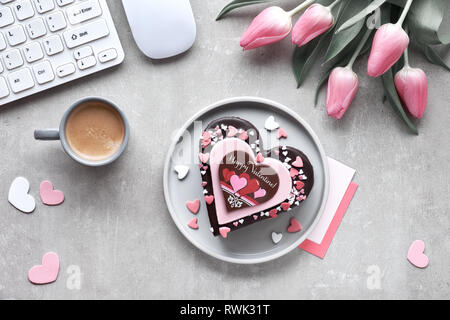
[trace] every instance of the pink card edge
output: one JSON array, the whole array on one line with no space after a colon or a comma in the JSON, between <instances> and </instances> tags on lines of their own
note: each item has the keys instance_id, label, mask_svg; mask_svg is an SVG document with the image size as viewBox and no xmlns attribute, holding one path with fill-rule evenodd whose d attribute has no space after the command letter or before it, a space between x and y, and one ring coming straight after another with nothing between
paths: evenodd
<instances>
[{"instance_id":1,"label":"pink card edge","mask_svg":"<svg viewBox=\"0 0 450 320\"><path fill-rule=\"evenodd\" d=\"M301 249L322 259L324 259L330 245L349 206L358 188L358 184L351 182L345 193L343 198L340 203L331 223L327 231L321 244L320 245L314 242L309 240L305 240L299 247Z\"/></svg>"}]
</instances>

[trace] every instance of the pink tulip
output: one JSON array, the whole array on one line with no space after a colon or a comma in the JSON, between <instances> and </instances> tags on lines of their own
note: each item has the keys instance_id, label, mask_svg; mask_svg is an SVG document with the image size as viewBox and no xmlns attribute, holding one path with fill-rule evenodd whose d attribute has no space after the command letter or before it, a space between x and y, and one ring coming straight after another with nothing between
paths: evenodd
<instances>
[{"instance_id":1,"label":"pink tulip","mask_svg":"<svg viewBox=\"0 0 450 320\"><path fill-rule=\"evenodd\" d=\"M406 66L397 73L394 80L397 91L403 103L412 115L416 118L422 118L426 108L427 102L428 91L426 74L420 68L413 68Z\"/></svg>"},{"instance_id":2,"label":"pink tulip","mask_svg":"<svg viewBox=\"0 0 450 320\"><path fill-rule=\"evenodd\" d=\"M388 23L382 26L377 30L373 41L372 48L368 63L367 72L370 77L377 77L382 75L390 69L399 59L409 44L409 38L407 34L400 25Z\"/></svg>"},{"instance_id":3,"label":"pink tulip","mask_svg":"<svg viewBox=\"0 0 450 320\"><path fill-rule=\"evenodd\" d=\"M323 6L319 4L313 4L308 8L298 20L293 29L292 34L292 43L293 43L300 47L306 44L318 36L330 29L334 23L334 18L329 8Z\"/></svg>"},{"instance_id":4,"label":"pink tulip","mask_svg":"<svg viewBox=\"0 0 450 320\"><path fill-rule=\"evenodd\" d=\"M246 50L252 49L278 42L288 36L292 28L292 20L290 15L285 11L279 7L273 6L262 11L252 22L248 29L244 33L241 38L240 45Z\"/></svg>"},{"instance_id":5,"label":"pink tulip","mask_svg":"<svg viewBox=\"0 0 450 320\"><path fill-rule=\"evenodd\" d=\"M326 108L328 115L336 119L341 119L353 100L358 90L358 76L348 67L337 67L331 72L328 83Z\"/></svg>"}]
</instances>

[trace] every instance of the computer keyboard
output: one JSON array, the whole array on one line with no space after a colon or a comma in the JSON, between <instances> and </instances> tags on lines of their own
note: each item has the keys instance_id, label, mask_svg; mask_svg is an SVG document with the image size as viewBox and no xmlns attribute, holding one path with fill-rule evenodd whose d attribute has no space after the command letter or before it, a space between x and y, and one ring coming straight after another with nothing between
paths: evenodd
<instances>
[{"instance_id":1,"label":"computer keyboard","mask_svg":"<svg viewBox=\"0 0 450 320\"><path fill-rule=\"evenodd\" d=\"M121 63L124 58L124 52L105 0L0 0L0 106L33 94L111 67Z\"/></svg>"}]
</instances>

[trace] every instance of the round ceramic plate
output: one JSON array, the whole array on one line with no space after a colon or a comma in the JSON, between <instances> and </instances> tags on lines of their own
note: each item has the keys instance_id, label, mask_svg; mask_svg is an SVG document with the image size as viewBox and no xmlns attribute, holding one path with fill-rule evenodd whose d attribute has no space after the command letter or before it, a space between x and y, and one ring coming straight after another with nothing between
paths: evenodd
<instances>
[{"instance_id":1,"label":"round ceramic plate","mask_svg":"<svg viewBox=\"0 0 450 320\"><path fill-rule=\"evenodd\" d=\"M300 245L312 230L318 221L324 209L328 193L329 179L327 158L316 135L307 123L291 110L286 107L275 102L260 98L246 97L240 97L218 102L204 109L192 117L180 130L175 136L171 144L165 164L164 175L164 187L165 199L170 213L175 223L183 235L199 249L212 256L222 260L234 263L251 264L269 261L277 258L291 251ZM236 116L252 122L259 131L263 140L265 150L280 145L292 146L304 152L310 160L314 168L314 186L307 200L298 207L274 219L268 219L234 231L229 234L227 239L212 234L206 207L203 198L203 189L201 185L201 176L198 164L199 143L203 129L212 121L225 116ZM265 120L272 115L287 133L289 138L280 140L276 139L276 130L270 134L264 127ZM199 213L195 216L186 209L186 202L201 198L201 207ZM291 217L295 217L303 227L302 231L297 233L290 233L286 231ZM190 169L188 174L184 180L179 180L173 167L177 165L187 165ZM282 241L275 245L272 240L272 232L283 233ZM198 218L199 230L194 230L187 225L194 217Z\"/></svg>"}]
</instances>

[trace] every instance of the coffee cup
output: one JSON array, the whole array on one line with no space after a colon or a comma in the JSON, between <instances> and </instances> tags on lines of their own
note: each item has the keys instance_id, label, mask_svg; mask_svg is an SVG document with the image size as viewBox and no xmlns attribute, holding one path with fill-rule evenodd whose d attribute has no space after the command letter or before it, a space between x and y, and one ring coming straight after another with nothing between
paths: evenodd
<instances>
[{"instance_id":1,"label":"coffee cup","mask_svg":"<svg viewBox=\"0 0 450 320\"><path fill-rule=\"evenodd\" d=\"M58 129L35 130L34 136L36 140L60 140L64 151L73 159L83 165L95 167L107 165L115 161L123 153L128 143L130 132L129 125L125 115L121 109L114 103L106 99L98 97L86 97L74 103L65 113Z\"/></svg>"}]
</instances>

